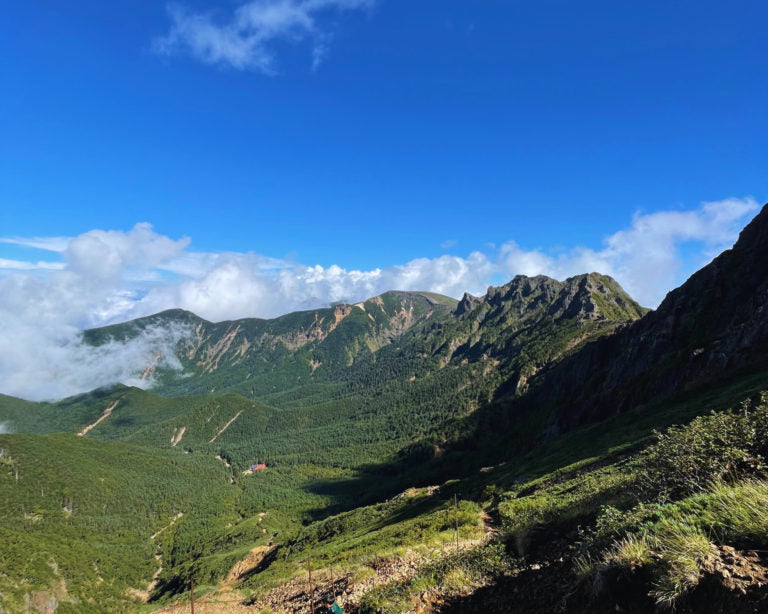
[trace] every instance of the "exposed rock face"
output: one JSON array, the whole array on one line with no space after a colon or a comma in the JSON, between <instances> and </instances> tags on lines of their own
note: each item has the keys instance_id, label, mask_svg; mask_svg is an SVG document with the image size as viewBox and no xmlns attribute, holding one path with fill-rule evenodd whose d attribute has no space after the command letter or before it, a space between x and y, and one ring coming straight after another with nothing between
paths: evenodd
<instances>
[{"instance_id":1,"label":"exposed rock face","mask_svg":"<svg viewBox=\"0 0 768 614\"><path fill-rule=\"evenodd\" d=\"M669 293L658 309L613 335L588 345L553 369L540 375L540 389L533 402L559 405L559 427L566 427L604 417L674 391L727 369L768 357L768 210L767 205L743 231L734 247L724 252L677 289Z\"/></svg>"},{"instance_id":2,"label":"exposed rock face","mask_svg":"<svg viewBox=\"0 0 768 614\"><path fill-rule=\"evenodd\" d=\"M607 276L592 273L577 276L561 281L544 276L529 277L520 275L504 286L489 288L485 296L480 298L465 294L454 313L456 322L447 324L445 349L451 353L449 357L474 361L492 358L507 362L523 353L529 356L531 367L528 376L582 341L613 329L617 326L641 317L646 311L630 298L615 280Z\"/></svg>"},{"instance_id":3,"label":"exposed rock face","mask_svg":"<svg viewBox=\"0 0 768 614\"><path fill-rule=\"evenodd\" d=\"M499 305L505 302L516 306L520 314L541 309L554 318L578 318L584 320L609 319L620 320L631 320L642 316L645 311L611 277L595 273L590 273L571 277L562 282L543 276L528 277L520 275L515 277L510 283L503 287L490 289L485 300L492 305Z\"/></svg>"},{"instance_id":4,"label":"exposed rock face","mask_svg":"<svg viewBox=\"0 0 768 614\"><path fill-rule=\"evenodd\" d=\"M478 305L482 302L482 299L469 294L470 293L465 293L463 297L457 306L455 311L455 315L460 316L465 314L471 311Z\"/></svg>"}]
</instances>

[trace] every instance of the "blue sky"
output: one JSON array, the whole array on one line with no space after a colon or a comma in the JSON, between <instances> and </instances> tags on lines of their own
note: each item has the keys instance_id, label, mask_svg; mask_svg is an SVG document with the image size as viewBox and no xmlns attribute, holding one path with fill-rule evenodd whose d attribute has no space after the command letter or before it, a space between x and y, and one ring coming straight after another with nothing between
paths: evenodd
<instances>
[{"instance_id":1,"label":"blue sky","mask_svg":"<svg viewBox=\"0 0 768 614\"><path fill-rule=\"evenodd\" d=\"M71 354L81 329L179 306L213 320L251 316L267 317L339 301L353 302L393 288L431 290L460 297L465 290L479 294L519 273L563 277L594 270L613 275L643 304L653 307L684 278L734 242L740 230L768 198L768 77L768 5L762 0L656 2L468 0L182 0L174 4L143 0L123 4L98 0L6 0L0 21L0 376L4 393L39 396L42 368L59 387L44 394L64 395L94 386L94 368L61 375L85 357ZM122 361L98 381L124 380L132 365ZM138 347L134 367L146 359Z\"/></svg>"},{"instance_id":2,"label":"blue sky","mask_svg":"<svg viewBox=\"0 0 768 614\"><path fill-rule=\"evenodd\" d=\"M162 2L9 1L0 22L1 72L0 226L3 235L75 235L93 228L127 229L144 220L169 237L189 236L200 250L251 250L277 257L293 255L305 263L369 268L442 253L441 243L453 239L458 254L513 239L527 247L591 245L629 223L633 212L683 208L731 196L768 196L768 161L763 136L768 133L767 6L764 2L545 2L487 1L359 2L357 8L329 5L312 14L328 52L313 71L314 34L296 42L279 34L265 44L274 57L274 73L202 61L184 48L161 54L155 41L169 33L174 22ZM188 1L187 14L213 12L212 23L226 26L241 2Z\"/></svg>"}]
</instances>

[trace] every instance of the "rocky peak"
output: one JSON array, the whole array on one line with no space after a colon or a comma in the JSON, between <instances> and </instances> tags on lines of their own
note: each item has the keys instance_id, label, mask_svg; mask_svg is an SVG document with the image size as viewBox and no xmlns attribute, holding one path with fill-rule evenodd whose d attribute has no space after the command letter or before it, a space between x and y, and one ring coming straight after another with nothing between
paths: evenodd
<instances>
[{"instance_id":1,"label":"rocky peak","mask_svg":"<svg viewBox=\"0 0 768 614\"><path fill-rule=\"evenodd\" d=\"M496 315L505 315L520 318L527 318L535 314L545 314L555 319L566 318L576 318L580 320L596 320L629 321L641 317L646 311L629 296L613 278L597 273L590 273L571 277L561 281L542 275L530 277L522 275L515 276L508 284L500 287L491 287L483 299L475 299L490 307L489 311ZM464 309L476 306L465 296Z\"/></svg>"},{"instance_id":2,"label":"rocky peak","mask_svg":"<svg viewBox=\"0 0 768 614\"><path fill-rule=\"evenodd\" d=\"M458 304L454 313L457 316L461 316L470 312L477 306L482 303L482 299L469 294L470 293L465 293L462 299Z\"/></svg>"}]
</instances>

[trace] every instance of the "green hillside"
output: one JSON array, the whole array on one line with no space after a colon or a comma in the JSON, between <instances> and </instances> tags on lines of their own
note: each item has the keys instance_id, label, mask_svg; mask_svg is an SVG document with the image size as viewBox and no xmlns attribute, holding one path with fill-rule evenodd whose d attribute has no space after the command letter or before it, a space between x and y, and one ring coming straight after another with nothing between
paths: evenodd
<instances>
[{"instance_id":1,"label":"green hillside","mask_svg":"<svg viewBox=\"0 0 768 614\"><path fill-rule=\"evenodd\" d=\"M107 444L71 435L1 435L0 440L0 529L3 545L3 567L0 582L1 604L8 611L20 611L26 596L41 602L53 597L60 605L58 611L80 612L131 611L128 589L146 589L159 565L154 555L164 553L165 536L152 540L151 536L169 524L175 515L196 510L200 492L209 501L222 500L226 495L228 480L222 467L201 457L171 454L118 443Z\"/></svg>"},{"instance_id":2,"label":"green hillside","mask_svg":"<svg viewBox=\"0 0 768 614\"><path fill-rule=\"evenodd\" d=\"M152 327L170 328L174 326L186 329L187 335L177 349L177 356L187 377L178 377L178 373L166 370L155 373L153 364L148 362L146 374L158 376L157 391L167 396L216 392L235 392L254 398L328 379L328 375L341 369L393 342L406 331L425 322L438 321L447 316L456 305L456 300L430 293L390 292L355 305L340 304L331 308L292 313L272 320L248 319L228 322L210 323L188 312L172 310L124 324L86 331L84 341L95 346L112 340L121 341L131 338Z\"/></svg>"},{"instance_id":3,"label":"green hillside","mask_svg":"<svg viewBox=\"0 0 768 614\"><path fill-rule=\"evenodd\" d=\"M464 418L488 401L509 375L527 367L531 371L569 351L590 336L603 334L628 318L639 317L640 310L601 277L587 276L562 283L542 278L534 281L532 291L526 290L524 277L493 291L470 313L459 312L457 302L437 295L393 292L357 305L293 314L274 321L253 320L212 325L186 312L172 311L124 325L85 332L89 344L124 339L150 326L186 325L196 330L195 346L182 345L177 354L190 373L159 373L157 393L119 386L52 403L33 404L7 397L0 398L0 414L14 432L68 433L79 441L123 442L158 452L158 459L177 458L207 463L226 473L226 496L205 492L221 505L214 511L201 504L200 518L211 512L218 520L206 529L206 543L199 551L187 548L182 556L169 556L151 598L161 600L183 588L187 577L219 582L244 552L254 547L256 537L273 538L272 532L253 535L270 525L287 532L286 539L303 539L295 533L302 524L367 503L379 502L413 484L416 466L435 455L435 445L420 442L439 440L446 424ZM626 312L611 311L614 321L598 311L597 293L632 307ZM189 510L172 534L201 529ZM413 531L405 528L403 536L386 539L391 549L413 542ZM174 391L207 390L240 390L244 395L219 393L174 395ZM78 466L62 447L50 461ZM276 582L293 568L285 565L266 574ZM269 469L259 474L243 474L255 462L265 462ZM445 521L434 529L437 541L447 538ZM512 352L503 340L512 336L522 350ZM252 520L268 510L269 524ZM561 301L556 311L549 308L554 299ZM420 512L411 521L420 526Z\"/></svg>"}]
</instances>

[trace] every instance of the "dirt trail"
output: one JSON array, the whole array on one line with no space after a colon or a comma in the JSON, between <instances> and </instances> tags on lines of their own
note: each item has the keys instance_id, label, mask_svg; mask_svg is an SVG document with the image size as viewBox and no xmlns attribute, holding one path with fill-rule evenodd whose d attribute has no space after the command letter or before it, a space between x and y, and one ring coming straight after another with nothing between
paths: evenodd
<instances>
[{"instance_id":1,"label":"dirt trail","mask_svg":"<svg viewBox=\"0 0 768 614\"><path fill-rule=\"evenodd\" d=\"M153 575L151 580L147 585L145 589L138 589L130 587L126 590L126 594L130 597L146 603L149 601L152 591L157 587L159 576L163 569L162 564L162 555L156 553L155 559L158 564L158 567Z\"/></svg>"},{"instance_id":2,"label":"dirt trail","mask_svg":"<svg viewBox=\"0 0 768 614\"><path fill-rule=\"evenodd\" d=\"M244 597L237 593L230 593L215 600L210 599L207 595L195 601L195 614L260 614L260 612L252 607L243 605ZM153 614L190 614L190 604L185 602L178 602L154 611Z\"/></svg>"},{"instance_id":3,"label":"dirt trail","mask_svg":"<svg viewBox=\"0 0 768 614\"><path fill-rule=\"evenodd\" d=\"M215 458L223 463L227 468L231 468L231 464L225 459L219 455L215 455L217 456Z\"/></svg>"},{"instance_id":4,"label":"dirt trail","mask_svg":"<svg viewBox=\"0 0 768 614\"><path fill-rule=\"evenodd\" d=\"M325 600L334 595L338 603L345 612L356 612L363 595L375 587L395 581L406 582L415 576L423 566L455 548L455 543L451 544L445 543L443 548L428 550L412 550L399 557L375 559L371 565L372 575L357 582L352 582L353 574L337 568L333 570L333 583L331 583L331 569L312 570L315 583L315 604L316 608ZM253 611L258 612L268 609L273 614L310 614L311 610L306 577L299 577L269 592L253 604ZM477 539L460 540L459 547L462 551L474 549L487 542L491 533L487 533L483 538Z\"/></svg>"},{"instance_id":5,"label":"dirt trail","mask_svg":"<svg viewBox=\"0 0 768 614\"><path fill-rule=\"evenodd\" d=\"M187 426L183 426L179 429L175 428L173 434L171 438L171 446L174 447L180 442L186 430Z\"/></svg>"},{"instance_id":6,"label":"dirt trail","mask_svg":"<svg viewBox=\"0 0 768 614\"><path fill-rule=\"evenodd\" d=\"M119 403L120 399L118 399L104 410L102 414L99 419L95 422L83 428L77 435L81 437L85 436L89 431L108 418Z\"/></svg>"},{"instance_id":7,"label":"dirt trail","mask_svg":"<svg viewBox=\"0 0 768 614\"><path fill-rule=\"evenodd\" d=\"M220 429L208 443L213 443L222 433L226 431L229 426L235 421L236 421L243 412L243 410L241 410Z\"/></svg>"},{"instance_id":8,"label":"dirt trail","mask_svg":"<svg viewBox=\"0 0 768 614\"><path fill-rule=\"evenodd\" d=\"M253 549L249 555L232 568L219 589L197 599L195 606L196 613L211 614L254 614L265 611L275 614L310 614L311 610L306 576L298 577L270 591L253 604L244 605L246 597L237 590L238 583L245 575L254 570L271 551L271 547L261 546ZM376 559L371 566L371 576L353 583L353 573L334 567L332 584L330 569L313 570L315 605L317 609L323 601L333 595L345 612L356 612L362 596L373 588L393 581L404 582L415 576L421 567L456 546L446 543L443 548L430 551L408 551L402 557ZM178 602L157 610L154 614L189 614L189 602ZM485 538L459 541L461 550L472 549L486 542L489 536Z\"/></svg>"},{"instance_id":9,"label":"dirt trail","mask_svg":"<svg viewBox=\"0 0 768 614\"><path fill-rule=\"evenodd\" d=\"M184 516L183 512L179 512L173 517L168 525L162 528L150 537L151 540L155 540L157 536L158 536L163 532L174 525L180 518Z\"/></svg>"},{"instance_id":10,"label":"dirt trail","mask_svg":"<svg viewBox=\"0 0 768 614\"><path fill-rule=\"evenodd\" d=\"M254 614L267 611L271 614L310 614L311 610L306 574L301 575L269 591L255 602L244 605L247 596L236 589L238 585L249 573L257 569L264 559L274 551L274 547L261 546L255 548L232 568L218 590L196 599L195 611L206 614ZM312 569L316 609L332 595L345 612L356 612L364 595L373 588L395 581L405 582L417 575L423 566L454 550L456 543L446 543L438 548L409 550L401 556L388 558L376 558L369 566L369 575L353 583L354 573L340 568ZM460 539L458 547L463 551L472 550L485 544L495 535L496 531L489 516L482 515L483 535L469 539ZM189 602L178 602L158 610L153 614L188 614ZM440 600L433 601L428 599L414 605L414 612L427 612L438 611ZM430 487L430 494L436 491L438 487ZM260 521L267 513L258 514Z\"/></svg>"}]
</instances>

